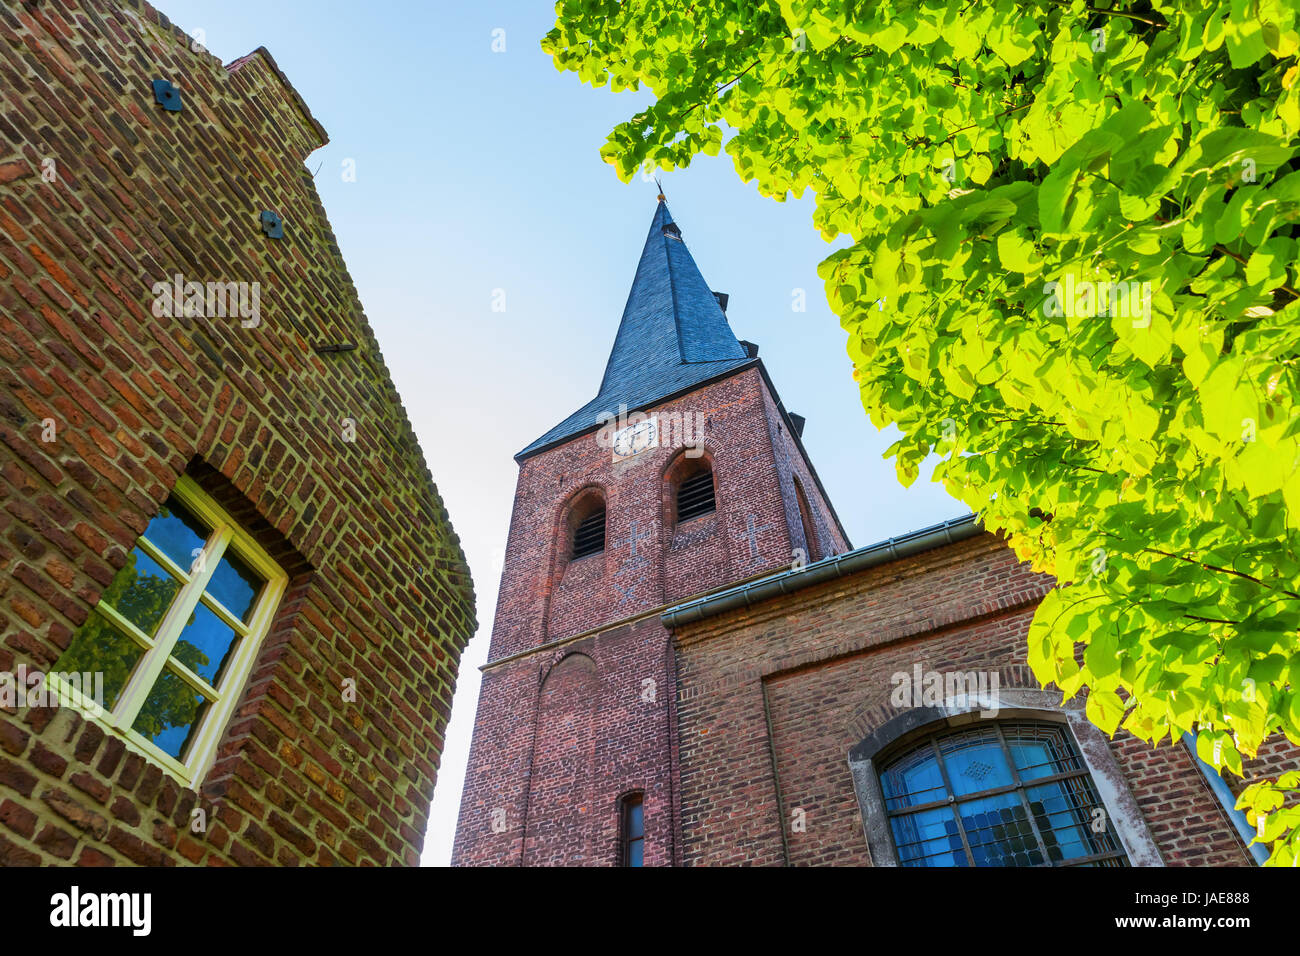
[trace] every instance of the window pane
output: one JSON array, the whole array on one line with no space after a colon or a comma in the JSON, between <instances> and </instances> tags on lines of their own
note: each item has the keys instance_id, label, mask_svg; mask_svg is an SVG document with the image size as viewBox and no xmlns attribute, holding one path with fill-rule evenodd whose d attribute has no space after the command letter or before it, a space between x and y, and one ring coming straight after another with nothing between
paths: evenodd
<instances>
[{"instance_id":1,"label":"window pane","mask_svg":"<svg viewBox=\"0 0 1300 956\"><path fill-rule=\"evenodd\" d=\"M933 749L927 743L888 769L882 776L882 785L886 800L886 809L892 811L931 802L945 798L947 793Z\"/></svg>"},{"instance_id":2,"label":"window pane","mask_svg":"<svg viewBox=\"0 0 1300 956\"><path fill-rule=\"evenodd\" d=\"M1079 777L1027 789L1027 795L1050 858L1055 862L1120 850L1120 846L1109 825L1109 821L1101 806L1090 781Z\"/></svg>"},{"instance_id":3,"label":"window pane","mask_svg":"<svg viewBox=\"0 0 1300 956\"><path fill-rule=\"evenodd\" d=\"M1007 741L1021 778L1026 781L1062 773L1084 769L1080 759L1066 743L1059 728L1025 726L1006 730Z\"/></svg>"},{"instance_id":4,"label":"window pane","mask_svg":"<svg viewBox=\"0 0 1300 956\"><path fill-rule=\"evenodd\" d=\"M629 839L638 839L644 835L643 818L643 806L639 799L637 802L629 806L628 811L628 835Z\"/></svg>"},{"instance_id":5,"label":"window pane","mask_svg":"<svg viewBox=\"0 0 1300 956\"><path fill-rule=\"evenodd\" d=\"M264 581L228 547L209 581L206 592L215 598L236 617L245 622Z\"/></svg>"},{"instance_id":6,"label":"window pane","mask_svg":"<svg viewBox=\"0 0 1300 956\"><path fill-rule=\"evenodd\" d=\"M106 710L112 710L143 652L135 641L119 632L104 618L92 613L85 624L79 629L68 648L61 656L53 668L54 672L103 674L104 699L100 704ZM93 678L90 684L81 684L87 693L94 687Z\"/></svg>"},{"instance_id":7,"label":"window pane","mask_svg":"<svg viewBox=\"0 0 1300 956\"><path fill-rule=\"evenodd\" d=\"M919 744L886 767L879 776L900 862L909 866L1022 866L1069 865L1072 861L1113 852L1117 858L1102 865L1128 866L1123 850L1080 755L1065 726L1029 721L954 731L937 735L938 761L932 743ZM917 814L906 807L941 799L947 794L941 780L936 781L939 769L945 770L957 801L953 807L937 807ZM1073 776L1047 783L1028 784L1065 773Z\"/></svg>"},{"instance_id":8,"label":"window pane","mask_svg":"<svg viewBox=\"0 0 1300 956\"><path fill-rule=\"evenodd\" d=\"M173 497L169 497L157 516L151 521L143 536L155 545L184 571L189 572L195 558L194 551L203 547L211 531L204 524Z\"/></svg>"},{"instance_id":9,"label":"window pane","mask_svg":"<svg viewBox=\"0 0 1300 956\"><path fill-rule=\"evenodd\" d=\"M952 810L946 806L925 811L894 817L890 820L900 861L903 866L916 867L962 867L970 865L967 858Z\"/></svg>"},{"instance_id":10,"label":"window pane","mask_svg":"<svg viewBox=\"0 0 1300 956\"><path fill-rule=\"evenodd\" d=\"M940 746L950 782L956 796L973 793L1008 785L1014 782L999 740L994 731L981 731L941 740Z\"/></svg>"},{"instance_id":11,"label":"window pane","mask_svg":"<svg viewBox=\"0 0 1300 956\"><path fill-rule=\"evenodd\" d=\"M133 729L173 757L181 759L195 728L208 705L205 699L188 685L172 670L164 668L132 725Z\"/></svg>"},{"instance_id":12,"label":"window pane","mask_svg":"<svg viewBox=\"0 0 1300 956\"><path fill-rule=\"evenodd\" d=\"M960 804L958 808L976 866L1038 866L1045 862L1018 792L1012 792L983 798Z\"/></svg>"},{"instance_id":13,"label":"window pane","mask_svg":"<svg viewBox=\"0 0 1300 956\"><path fill-rule=\"evenodd\" d=\"M643 841L638 840L629 844L628 851L628 866L633 867L643 867Z\"/></svg>"},{"instance_id":14,"label":"window pane","mask_svg":"<svg viewBox=\"0 0 1300 956\"><path fill-rule=\"evenodd\" d=\"M126 565L118 571L101 599L149 636L152 636L182 585L137 546L129 555Z\"/></svg>"},{"instance_id":15,"label":"window pane","mask_svg":"<svg viewBox=\"0 0 1300 956\"><path fill-rule=\"evenodd\" d=\"M174 657L215 688L217 684L217 678L237 637L236 632L219 618L215 613L200 602L191 616L172 652Z\"/></svg>"}]
</instances>

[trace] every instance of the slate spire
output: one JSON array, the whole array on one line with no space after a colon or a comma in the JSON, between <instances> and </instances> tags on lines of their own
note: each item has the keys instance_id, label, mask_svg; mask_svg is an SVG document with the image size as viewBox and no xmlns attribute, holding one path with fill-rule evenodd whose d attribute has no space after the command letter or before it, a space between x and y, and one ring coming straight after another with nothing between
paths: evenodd
<instances>
[{"instance_id":1,"label":"slate spire","mask_svg":"<svg viewBox=\"0 0 1300 956\"><path fill-rule=\"evenodd\" d=\"M647 407L672 395L739 368L753 361L735 336L717 300L700 273L664 200L660 196L597 397L518 454L518 459L595 427L602 412L617 413L621 404L632 411Z\"/></svg>"}]
</instances>

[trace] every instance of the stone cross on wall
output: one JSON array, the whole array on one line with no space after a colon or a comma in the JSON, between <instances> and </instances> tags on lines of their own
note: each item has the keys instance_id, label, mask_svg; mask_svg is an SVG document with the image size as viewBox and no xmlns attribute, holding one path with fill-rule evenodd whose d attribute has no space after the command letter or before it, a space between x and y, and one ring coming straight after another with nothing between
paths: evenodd
<instances>
[{"instance_id":1,"label":"stone cross on wall","mask_svg":"<svg viewBox=\"0 0 1300 956\"><path fill-rule=\"evenodd\" d=\"M747 538L750 552L750 563L757 563L761 561L761 556L758 549L758 535L763 532L774 529L774 525L758 525L756 516L751 514L747 516L747 529L741 536Z\"/></svg>"},{"instance_id":2,"label":"stone cross on wall","mask_svg":"<svg viewBox=\"0 0 1300 956\"><path fill-rule=\"evenodd\" d=\"M630 525L630 535L620 543L629 544L631 548L630 560L623 566L623 570L627 570L641 567L650 562L648 556L639 551L638 542L653 535L653 530L648 528L643 531L640 530L640 524L639 520L633 520Z\"/></svg>"},{"instance_id":3,"label":"stone cross on wall","mask_svg":"<svg viewBox=\"0 0 1300 956\"><path fill-rule=\"evenodd\" d=\"M641 529L639 520L633 520L630 524L630 534L619 543L630 545L630 556L615 575L620 577L626 574L640 570L651 564L650 557L638 547L641 541L652 536L654 532L652 528ZM625 587L616 582L612 583L614 589L620 596L616 604L621 605L632 601L635 588L645 582L645 573L636 575Z\"/></svg>"}]
</instances>

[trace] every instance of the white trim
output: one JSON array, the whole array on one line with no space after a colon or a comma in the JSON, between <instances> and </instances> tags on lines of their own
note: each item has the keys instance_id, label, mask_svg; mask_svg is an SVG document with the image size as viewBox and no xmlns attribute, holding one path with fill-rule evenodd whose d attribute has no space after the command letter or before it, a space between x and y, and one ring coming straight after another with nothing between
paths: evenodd
<instances>
[{"instance_id":1,"label":"white trim","mask_svg":"<svg viewBox=\"0 0 1300 956\"><path fill-rule=\"evenodd\" d=\"M142 656L119 694L113 712L94 715L93 703L52 675L60 669L56 661L49 676L52 688L82 701L82 712L137 752L176 777L186 787L196 788L213 764L218 744L245 688L257 656L287 586L287 575L254 539L188 476L181 476L172 494L212 529L203 548L201 570L193 575L180 568L142 535L136 544L182 585L151 639L110 606L102 603L93 610L140 646ZM165 667L169 667L193 692L206 698L207 706L182 761L175 759L133 729L132 724ZM170 656L186 624L200 601L234 632L233 648L215 687ZM247 623L239 620L206 590L222 556L230 549L265 581Z\"/></svg>"}]
</instances>

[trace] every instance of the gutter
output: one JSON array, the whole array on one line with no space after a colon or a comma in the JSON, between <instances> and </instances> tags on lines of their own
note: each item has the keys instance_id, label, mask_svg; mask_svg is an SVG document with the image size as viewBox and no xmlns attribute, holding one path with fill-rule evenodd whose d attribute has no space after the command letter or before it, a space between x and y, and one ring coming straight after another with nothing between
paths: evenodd
<instances>
[{"instance_id":1,"label":"gutter","mask_svg":"<svg viewBox=\"0 0 1300 956\"><path fill-rule=\"evenodd\" d=\"M802 568L783 572L669 608L661 614L661 621L670 630L730 611L747 607L775 597L788 594L941 546L976 537L985 531L975 515L970 514L820 561Z\"/></svg>"}]
</instances>

